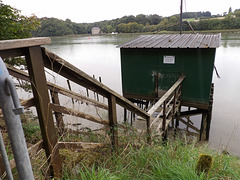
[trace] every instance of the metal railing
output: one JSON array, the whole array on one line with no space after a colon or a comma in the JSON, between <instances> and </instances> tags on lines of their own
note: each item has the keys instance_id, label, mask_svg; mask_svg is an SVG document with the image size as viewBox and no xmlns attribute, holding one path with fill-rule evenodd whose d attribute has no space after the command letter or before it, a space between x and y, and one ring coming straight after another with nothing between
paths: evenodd
<instances>
[{"instance_id":1,"label":"metal railing","mask_svg":"<svg viewBox=\"0 0 240 180\"><path fill-rule=\"evenodd\" d=\"M2 59L0 57L0 104L7 129L8 134L10 141L18 173L19 179L30 180L34 179L33 173L32 169L25 139L19 114L23 113L23 108L20 104L13 80L10 77L7 69ZM3 160L7 175L8 179L13 179L13 177L9 163L7 154L5 148L3 138L1 133L0 136L0 144L1 156Z\"/></svg>"}]
</instances>

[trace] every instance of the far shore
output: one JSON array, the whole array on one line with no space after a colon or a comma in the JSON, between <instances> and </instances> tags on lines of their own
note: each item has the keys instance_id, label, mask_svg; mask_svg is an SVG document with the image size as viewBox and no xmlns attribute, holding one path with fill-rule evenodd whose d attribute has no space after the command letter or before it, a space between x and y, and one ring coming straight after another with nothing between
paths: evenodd
<instances>
[{"instance_id":1,"label":"far shore","mask_svg":"<svg viewBox=\"0 0 240 180\"><path fill-rule=\"evenodd\" d=\"M155 34L177 34L180 32L178 31L160 31L156 32L147 32L131 33L120 33L114 34L108 33L110 34L102 33L104 34L94 35L95 36L99 36L104 35L111 36L124 35L122 36L127 35L137 35L150 34L148 35ZM210 34L223 33L240 33L240 29L227 29L223 30L209 30L199 31L195 31L195 33L203 34L208 34L212 33ZM78 34L76 35L57 36L51 36L56 38L59 37L71 37L88 36L93 36L90 34ZM181 33L186 34L194 33L193 31L184 31Z\"/></svg>"}]
</instances>

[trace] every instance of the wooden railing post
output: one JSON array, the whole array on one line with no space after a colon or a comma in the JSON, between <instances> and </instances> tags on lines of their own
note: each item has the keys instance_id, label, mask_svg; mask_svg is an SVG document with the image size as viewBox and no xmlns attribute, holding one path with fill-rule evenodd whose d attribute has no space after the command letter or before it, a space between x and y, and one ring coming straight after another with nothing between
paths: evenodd
<instances>
[{"instance_id":1,"label":"wooden railing post","mask_svg":"<svg viewBox=\"0 0 240 180\"><path fill-rule=\"evenodd\" d=\"M118 134L117 119L116 102L116 98L112 95L111 94L108 98L108 104L109 108L108 112L109 118L109 123L111 136L112 146L113 150L117 150L118 146Z\"/></svg>"},{"instance_id":2,"label":"wooden railing post","mask_svg":"<svg viewBox=\"0 0 240 180\"><path fill-rule=\"evenodd\" d=\"M63 117L62 113L56 112L54 112L57 124L58 129L60 134L62 135L63 134L65 129L64 124ZM51 90L50 89L52 100L52 102L55 104L60 105L60 103L58 93Z\"/></svg>"},{"instance_id":3,"label":"wooden railing post","mask_svg":"<svg viewBox=\"0 0 240 180\"><path fill-rule=\"evenodd\" d=\"M166 101L164 101L163 106L163 117L162 126L162 130L163 134L162 134L164 142L166 140L167 134L166 135L167 131L166 133L166 126L165 128L166 124L166 117L167 119L166 114Z\"/></svg>"},{"instance_id":4,"label":"wooden railing post","mask_svg":"<svg viewBox=\"0 0 240 180\"><path fill-rule=\"evenodd\" d=\"M150 124L151 116L147 118L146 121L147 125L146 123L147 127L147 143L150 144L151 144L151 133Z\"/></svg>"},{"instance_id":5,"label":"wooden railing post","mask_svg":"<svg viewBox=\"0 0 240 180\"><path fill-rule=\"evenodd\" d=\"M62 164L57 143L58 143L58 139L56 133L51 109L50 108L50 103L47 85L45 74L41 47L39 46L28 47L28 51L26 55L26 61L28 69L30 80L32 87L35 102L39 120L43 141L44 148L50 165L50 175L56 178L60 178L62 169Z\"/></svg>"}]
</instances>

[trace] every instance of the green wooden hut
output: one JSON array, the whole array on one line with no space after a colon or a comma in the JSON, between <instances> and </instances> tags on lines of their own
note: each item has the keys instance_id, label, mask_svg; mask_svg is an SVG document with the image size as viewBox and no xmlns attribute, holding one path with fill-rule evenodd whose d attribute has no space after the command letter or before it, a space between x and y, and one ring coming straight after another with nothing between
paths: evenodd
<instances>
[{"instance_id":1,"label":"green wooden hut","mask_svg":"<svg viewBox=\"0 0 240 180\"><path fill-rule=\"evenodd\" d=\"M204 109L208 109L211 88L216 48L220 46L221 34L212 35L194 34L185 34L181 35L177 34L165 34L161 35L142 35L135 39L120 45L121 57L122 84L123 96L129 99L138 99L151 101L155 99L159 99L177 80L183 74L185 77L182 87L181 101L183 105Z\"/></svg>"}]
</instances>

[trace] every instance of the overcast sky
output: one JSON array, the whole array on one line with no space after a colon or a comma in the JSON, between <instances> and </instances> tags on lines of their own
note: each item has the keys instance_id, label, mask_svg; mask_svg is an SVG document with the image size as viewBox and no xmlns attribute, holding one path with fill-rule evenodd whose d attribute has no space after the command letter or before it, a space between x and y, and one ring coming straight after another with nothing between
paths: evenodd
<instances>
[{"instance_id":1,"label":"overcast sky","mask_svg":"<svg viewBox=\"0 0 240 180\"><path fill-rule=\"evenodd\" d=\"M134 15L143 14L148 15L153 14L157 14L161 16L169 16L174 14L178 14L180 10L180 0L114 0L49 0L3 0L3 3L11 6L22 11L21 14L29 16L29 15L34 14L39 17L53 17L65 20L68 18L74 22L80 23L87 22L95 22L105 20L109 20L122 17L126 15ZM240 8L240 0L184 0L184 12L203 11L209 11L213 14L221 14L224 12L228 12L230 6L234 10Z\"/></svg>"}]
</instances>

